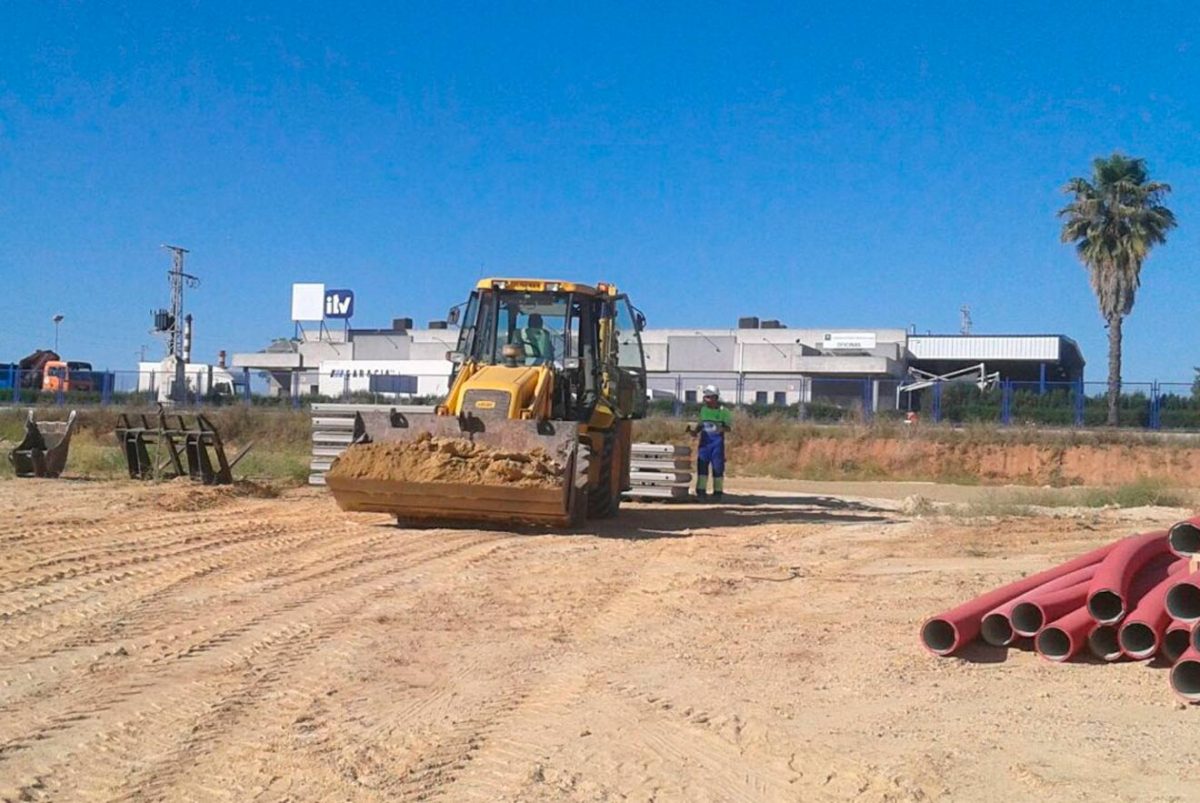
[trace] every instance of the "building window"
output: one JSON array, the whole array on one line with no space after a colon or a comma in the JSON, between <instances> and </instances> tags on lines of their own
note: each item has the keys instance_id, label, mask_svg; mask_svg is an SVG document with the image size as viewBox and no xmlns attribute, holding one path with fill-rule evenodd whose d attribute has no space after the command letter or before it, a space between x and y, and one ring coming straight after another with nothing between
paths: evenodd
<instances>
[{"instance_id":1,"label":"building window","mask_svg":"<svg viewBox=\"0 0 1200 803\"><path fill-rule=\"evenodd\" d=\"M786 392L782 391L774 391L774 404L777 406L786 406L787 404Z\"/></svg>"},{"instance_id":2,"label":"building window","mask_svg":"<svg viewBox=\"0 0 1200 803\"><path fill-rule=\"evenodd\" d=\"M686 390L685 393L685 403L697 403L697 391L693 390Z\"/></svg>"},{"instance_id":3,"label":"building window","mask_svg":"<svg viewBox=\"0 0 1200 803\"><path fill-rule=\"evenodd\" d=\"M761 405L766 405L768 401L768 391L755 391L755 403Z\"/></svg>"}]
</instances>

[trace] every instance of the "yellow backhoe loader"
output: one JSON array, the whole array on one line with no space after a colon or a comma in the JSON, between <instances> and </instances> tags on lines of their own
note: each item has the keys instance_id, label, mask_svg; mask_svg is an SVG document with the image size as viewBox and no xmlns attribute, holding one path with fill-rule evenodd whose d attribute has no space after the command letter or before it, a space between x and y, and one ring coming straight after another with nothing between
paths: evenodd
<instances>
[{"instance_id":1,"label":"yellow backhoe loader","mask_svg":"<svg viewBox=\"0 0 1200 803\"><path fill-rule=\"evenodd\" d=\"M602 283L592 286L566 281L497 278L481 280L466 302L451 310L450 321L460 326L457 348L446 356L454 363L448 394L434 413L414 414L391 411L362 411L356 417L352 450L365 443L414 440L423 434L467 440L509 451L544 450L560 467L561 487L551 489L452 482L412 482L327 475L326 482L342 510L392 513L402 522L449 524L480 522L519 523L568 527L617 514L622 491L630 489L631 421L644 415L646 407L646 378L640 333L645 319L613 285Z\"/></svg>"}]
</instances>

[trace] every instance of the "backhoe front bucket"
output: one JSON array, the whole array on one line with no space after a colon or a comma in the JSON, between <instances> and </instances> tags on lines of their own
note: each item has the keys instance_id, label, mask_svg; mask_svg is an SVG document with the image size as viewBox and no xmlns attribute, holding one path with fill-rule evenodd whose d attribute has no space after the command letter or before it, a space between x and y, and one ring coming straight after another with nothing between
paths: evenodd
<instances>
[{"instance_id":1,"label":"backhoe front bucket","mask_svg":"<svg viewBox=\"0 0 1200 803\"><path fill-rule=\"evenodd\" d=\"M412 441L425 433L438 437L465 440L508 451L531 451L540 447L561 467L562 484L555 489L457 482L416 482L339 476L335 469L324 478L341 510L390 513L402 522L452 525L484 522L491 523L568 527L580 524L586 507L587 449L579 444L579 425L572 422L541 422L501 419L459 418L428 413L404 414L397 412L370 411L356 414L354 443Z\"/></svg>"},{"instance_id":2,"label":"backhoe front bucket","mask_svg":"<svg viewBox=\"0 0 1200 803\"><path fill-rule=\"evenodd\" d=\"M30 410L26 421L24 438L8 455L18 477L35 477L54 478L59 477L66 465L70 442L77 416L76 411L71 411L66 421L49 421L38 423L35 419L34 411Z\"/></svg>"}]
</instances>

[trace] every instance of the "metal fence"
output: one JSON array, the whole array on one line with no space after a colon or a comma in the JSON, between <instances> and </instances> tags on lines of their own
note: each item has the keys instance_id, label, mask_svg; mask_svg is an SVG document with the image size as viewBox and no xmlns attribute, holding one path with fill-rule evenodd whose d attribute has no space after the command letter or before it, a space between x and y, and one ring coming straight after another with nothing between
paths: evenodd
<instances>
[{"instance_id":1,"label":"metal fence","mask_svg":"<svg viewBox=\"0 0 1200 803\"><path fill-rule=\"evenodd\" d=\"M1107 382L1002 381L983 388L968 382L935 382L916 387L898 379L850 379L820 378L774 379L769 389L763 377L719 375L658 376L651 379L651 387L674 386L675 392L652 400L653 409L664 414L689 415L698 407L704 385L716 385L724 402L744 408L752 414L781 414L816 422L869 422L876 419L909 419L952 424L987 423L1005 425L1078 427L1103 426L1107 421ZM1200 395L1194 395L1192 383L1154 382L1123 382L1118 414L1119 426L1152 429L1200 430Z\"/></svg>"},{"instance_id":2,"label":"metal fence","mask_svg":"<svg viewBox=\"0 0 1200 803\"><path fill-rule=\"evenodd\" d=\"M776 374L650 374L650 410L659 414L682 416L694 414L708 385L718 387L723 403L740 407L748 415L782 415L815 422L869 422L873 420L914 418L935 423L961 424L980 423L1068 427L1099 427L1107 422L1106 382L999 382L983 388L968 382L937 382L916 387L900 379L783 377ZM447 390L448 372L425 375L401 375L345 369L326 373L308 371L283 388L268 381L266 374L245 369L222 369L194 366L186 373L186 405L195 406L245 404L301 407L323 402L377 404L430 404L441 398ZM161 371L76 371L59 378L0 364L0 405L150 406L158 401L165 374ZM1200 430L1200 399L1189 382L1123 382L1119 410L1119 426L1151 429Z\"/></svg>"}]
</instances>

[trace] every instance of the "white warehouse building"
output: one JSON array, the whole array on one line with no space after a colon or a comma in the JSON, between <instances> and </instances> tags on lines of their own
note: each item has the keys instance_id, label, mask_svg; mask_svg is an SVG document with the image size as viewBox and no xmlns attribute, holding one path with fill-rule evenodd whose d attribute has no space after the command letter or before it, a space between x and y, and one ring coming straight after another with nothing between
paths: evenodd
<instances>
[{"instance_id":1,"label":"white warehouse building","mask_svg":"<svg viewBox=\"0 0 1200 803\"><path fill-rule=\"evenodd\" d=\"M780 406L821 402L883 410L905 407L904 395L946 378L983 385L1006 379L1048 385L1081 381L1085 362L1074 340L1060 335L920 335L903 328L787 328L778 322L745 318L733 329L650 328L642 332L650 397L687 403L698 400L705 385L716 385L727 402ZM366 392L385 400L443 396L447 391L451 365L445 356L456 347L457 331L440 321L416 330L409 319L395 319L392 328L298 331L295 338L276 341L262 351L233 354L233 366L267 374L272 391L280 395L316 395L339 399Z\"/></svg>"}]
</instances>

